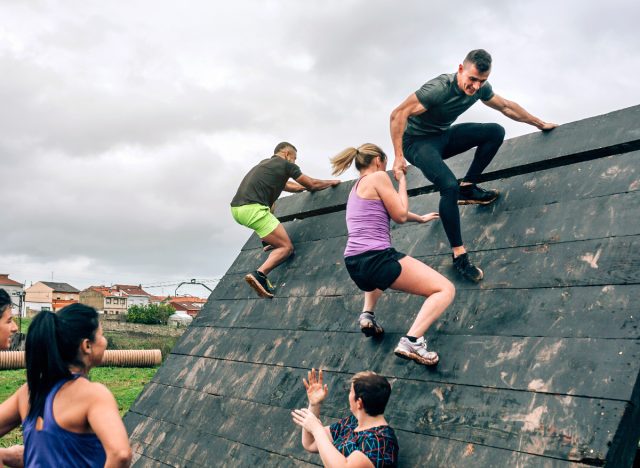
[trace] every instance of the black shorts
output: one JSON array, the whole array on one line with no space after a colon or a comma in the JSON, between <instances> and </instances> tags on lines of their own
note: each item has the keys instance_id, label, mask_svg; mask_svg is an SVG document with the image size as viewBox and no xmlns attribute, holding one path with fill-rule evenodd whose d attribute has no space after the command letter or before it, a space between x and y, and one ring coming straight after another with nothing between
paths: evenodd
<instances>
[{"instance_id":1,"label":"black shorts","mask_svg":"<svg viewBox=\"0 0 640 468\"><path fill-rule=\"evenodd\" d=\"M406 256L405 254L398 252L393 248L388 248L384 250L374 250L353 256L345 257L345 264L349 274L360 290L367 291L372 291L376 289L384 290L390 287L396 280L400 276L402 268L398 261Z\"/></svg>"}]
</instances>

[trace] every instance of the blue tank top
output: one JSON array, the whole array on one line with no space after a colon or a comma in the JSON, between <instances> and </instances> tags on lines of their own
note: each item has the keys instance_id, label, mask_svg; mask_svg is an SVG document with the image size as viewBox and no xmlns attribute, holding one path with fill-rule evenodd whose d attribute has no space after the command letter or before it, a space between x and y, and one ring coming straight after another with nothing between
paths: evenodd
<instances>
[{"instance_id":1,"label":"blue tank top","mask_svg":"<svg viewBox=\"0 0 640 468\"><path fill-rule=\"evenodd\" d=\"M59 468L92 467L104 467L106 456L103 446L95 434L91 433L74 433L60 427L55 420L52 409L54 398L59 389L70 380L64 379L55 384L47 396L44 409L43 426L41 430L36 429L36 418L26 418L23 423L24 448L24 468L34 468L55 467ZM74 375L73 380L81 376Z\"/></svg>"},{"instance_id":2,"label":"blue tank top","mask_svg":"<svg viewBox=\"0 0 640 468\"><path fill-rule=\"evenodd\" d=\"M348 233L347 245L344 254L345 258L373 250L383 250L391 247L390 224L390 217L382 200L364 199L357 195L357 188L362 178L360 178L354 186L350 193L347 203L346 210L346 221Z\"/></svg>"}]
</instances>

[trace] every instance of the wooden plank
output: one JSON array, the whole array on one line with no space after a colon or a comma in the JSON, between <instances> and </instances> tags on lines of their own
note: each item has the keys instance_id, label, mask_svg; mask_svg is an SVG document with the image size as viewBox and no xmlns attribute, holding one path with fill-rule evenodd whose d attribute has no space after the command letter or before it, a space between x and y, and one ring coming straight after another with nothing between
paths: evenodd
<instances>
[{"instance_id":1,"label":"wooden plank","mask_svg":"<svg viewBox=\"0 0 640 468\"><path fill-rule=\"evenodd\" d=\"M470 392L457 393L458 388L448 387L425 388L421 383L396 381L394 385L394 393L387 416L393 427L401 431L433 437L439 437L446 433L446 438L492 447L518 451L530 454L579 461L588 456L595 459L604 459L611 437L621 402L597 401L546 395L530 395L523 392L511 392L507 400L514 413L496 411L497 403L504 405L504 395L486 390L479 397ZM290 421L290 409L261 404L232 396L222 399L215 395L180 388L179 399L192 403L188 412L210 413L204 430L219 437L244 439L247 435L237 429L252 425L253 443L258 439L268 451L312 461L299 447L299 431ZM150 418L162 417L165 422L179 423L183 411L163 410L156 405L143 406L141 410L147 410ZM328 423L348 414L342 398L340 409L324 407L322 420ZM153 384L155 397L164 403L176 396L176 388ZM173 447L178 444L163 434L163 444ZM201 423L194 421L182 432L193 431ZM593 406L603 417L593 417ZM593 432L593 424L597 424L600 430ZM348 383L348 377L342 376L343 384ZM232 422L227 419L228 414L234 414ZM196 447L202 444L194 441L190 446ZM524 401L528 402L528 407L520 407ZM404 441L398 438L402 448ZM515 412L521 408L522 414Z\"/></svg>"},{"instance_id":2,"label":"wooden plank","mask_svg":"<svg viewBox=\"0 0 640 468\"><path fill-rule=\"evenodd\" d=\"M532 172L549 167L553 167L637 150L640 146L640 138L637 129L640 124L640 105L563 125L550 132L536 132L505 141L492 162L485 172L483 180L493 180L517 173ZM287 218L305 213L321 212L336 206L336 200L345 200L353 182L349 181L329 191L297 194L278 200L276 215L281 218ZM470 164L474 150L470 150L449 160L448 163L457 177L462 177ZM424 178L420 172L414 168L407 173L408 188L412 190L432 190L432 184Z\"/></svg>"},{"instance_id":3,"label":"wooden plank","mask_svg":"<svg viewBox=\"0 0 640 468\"><path fill-rule=\"evenodd\" d=\"M518 210L526 207L553 204L567 201L582 200L640 190L640 173L638 173L638 162L640 158L640 152L633 152L537 172L494 181L486 185L501 192L501 199L490 207L461 207L464 228L470 216L485 214L495 215L503 211ZM294 244L347 234L344 222L344 209L337 212L284 222L284 225ZM431 193L410 198L411 210L419 212L438 211L439 193ZM242 250L248 250L263 247L257 237L253 234ZM466 228L464 232L474 232Z\"/></svg>"},{"instance_id":4,"label":"wooden plank","mask_svg":"<svg viewBox=\"0 0 640 468\"><path fill-rule=\"evenodd\" d=\"M224 459L234 466L280 466L284 463L288 463L292 466L309 466L310 462L299 458L283 456L279 453L255 446L257 439L248 438L247 434L255 429L257 434L260 429L260 421L249 422L241 435L246 440L242 442L234 441L235 433L223 429L230 424L221 414L212 413L196 420L191 416L180 417L181 412L172 400L172 396L180 389L174 387L160 386L150 384L150 401L160 402L161 406L148 414L133 413L136 417L129 431L135 450L143 453L148 457L170 463L175 466L195 465L200 466L211 466L212 460ZM191 391L185 391L180 394L196 405L185 412L191 414L199 410L206 413L207 409L197 405L210 403L217 398L211 395L200 395ZM171 407L172 411L163 411L162 405ZM242 418L245 422L252 415L246 415ZM141 408L149 408L143 404ZM307 454L308 459L313 458ZM238 425L231 424L234 428Z\"/></svg>"},{"instance_id":5,"label":"wooden plank","mask_svg":"<svg viewBox=\"0 0 640 468\"><path fill-rule=\"evenodd\" d=\"M402 334L387 333L381 341L367 340L358 333L237 329L194 328L188 330L172 352L176 354L183 354L244 362L306 368L320 365L329 370L350 373L368 369L387 375L428 381L536 391L625 400L629 402L640 364L640 340L619 340L498 337L492 336L430 335L430 345L441 354L441 361L436 368L419 367L396 357L392 352Z\"/></svg>"},{"instance_id":6,"label":"wooden plank","mask_svg":"<svg viewBox=\"0 0 640 468\"><path fill-rule=\"evenodd\" d=\"M640 338L640 316L629 311L629 304L640 302L640 285L619 285L570 288L480 290L459 290L453 303L431 329L443 334L611 338ZM357 320L363 305L363 293L336 297L283 297L267 301L257 297L249 299L211 301L194 321L192 326L212 326L230 328L250 328L284 330L303 330L355 332L359 330ZM378 319L387 332L398 333L406 331L424 301L422 297L389 290L381 298L376 309Z\"/></svg>"},{"instance_id":7,"label":"wooden plank","mask_svg":"<svg viewBox=\"0 0 640 468\"><path fill-rule=\"evenodd\" d=\"M516 211L499 211L465 210L462 217L466 232L478 234L467 243L467 248L478 251L574 241L626 236L640 234L640 226L637 215L640 211L640 191L629 193L520 209ZM413 223L392 230L392 242L396 249L413 256L440 254L450 254L450 248L440 222L424 225ZM286 262L282 268L307 265L316 266L320 261L329 260L333 263L341 262L347 241L344 219L336 220L335 233L344 232L343 236L296 244L296 257ZM239 273L251 271L265 260L267 255L259 249L242 251L230 267L227 273ZM338 253L332 258L326 258L325 251Z\"/></svg>"},{"instance_id":8,"label":"wooden plank","mask_svg":"<svg viewBox=\"0 0 640 468\"><path fill-rule=\"evenodd\" d=\"M447 255L414 256L447 277L455 284L457 289L527 289L581 286L637 284L640 280L640 235L591 240L537 245L528 247L510 248L473 252L473 260L485 270L485 278L477 284L460 279L453 269L451 257ZM276 286L276 297L296 297L354 295L360 292L348 276L342 260L342 247L335 239L324 242L310 243L305 249L306 259L292 262L274 271L269 277ZM245 284L242 274L225 274L210 297L210 301L221 299L249 299L255 297L255 292Z\"/></svg>"}]
</instances>

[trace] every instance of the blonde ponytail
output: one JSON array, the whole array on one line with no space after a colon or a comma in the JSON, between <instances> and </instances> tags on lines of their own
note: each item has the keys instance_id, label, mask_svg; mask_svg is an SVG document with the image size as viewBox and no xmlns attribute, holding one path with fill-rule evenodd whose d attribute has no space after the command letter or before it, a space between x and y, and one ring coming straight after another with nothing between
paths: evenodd
<instances>
[{"instance_id":1,"label":"blonde ponytail","mask_svg":"<svg viewBox=\"0 0 640 468\"><path fill-rule=\"evenodd\" d=\"M333 168L332 174L335 176L339 175L346 171L351 165L355 158L355 163L356 169L361 170L370 166L373 161L376 157L380 157L381 161L386 161L386 156L382 149L376 145L370 143L366 143L357 148L358 149L351 147L344 150L330 160Z\"/></svg>"},{"instance_id":2,"label":"blonde ponytail","mask_svg":"<svg viewBox=\"0 0 640 468\"><path fill-rule=\"evenodd\" d=\"M342 151L337 155L331 158L332 171L332 175L336 176L341 174L345 172L351 165L358 153L358 149L351 147Z\"/></svg>"}]
</instances>

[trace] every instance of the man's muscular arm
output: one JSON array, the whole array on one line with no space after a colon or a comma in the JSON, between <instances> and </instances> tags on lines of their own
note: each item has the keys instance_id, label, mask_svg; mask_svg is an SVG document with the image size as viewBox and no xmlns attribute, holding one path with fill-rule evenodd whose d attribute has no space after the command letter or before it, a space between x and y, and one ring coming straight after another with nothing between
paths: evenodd
<instances>
[{"instance_id":1,"label":"man's muscular arm","mask_svg":"<svg viewBox=\"0 0 640 468\"><path fill-rule=\"evenodd\" d=\"M394 150L394 157L393 170L396 180L400 180L401 174L406 172L406 163L402 148L402 137L409 117L423 113L427 110L419 101L415 93L413 93L396 108L392 112L390 118L390 128L391 138Z\"/></svg>"},{"instance_id":2,"label":"man's muscular arm","mask_svg":"<svg viewBox=\"0 0 640 468\"><path fill-rule=\"evenodd\" d=\"M496 94L492 98L487 101L483 101L484 104L502 113L513 120L530 124L541 130L550 130L558 126L557 124L543 121L529 113L517 103L513 101L510 101Z\"/></svg>"}]
</instances>

